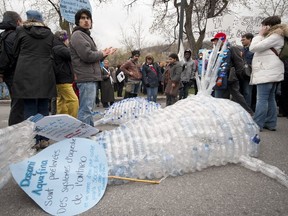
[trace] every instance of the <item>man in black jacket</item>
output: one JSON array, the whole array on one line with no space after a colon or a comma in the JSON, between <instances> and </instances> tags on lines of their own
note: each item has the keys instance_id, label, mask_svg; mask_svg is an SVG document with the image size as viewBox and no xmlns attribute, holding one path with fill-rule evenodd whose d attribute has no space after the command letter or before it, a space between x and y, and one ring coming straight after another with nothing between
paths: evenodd
<instances>
[{"instance_id":1,"label":"man in black jacket","mask_svg":"<svg viewBox=\"0 0 288 216\"><path fill-rule=\"evenodd\" d=\"M216 81L215 90L215 97L220 98L225 98L230 99L230 95L232 96L232 100L241 105L251 116L254 114L252 110L247 104L244 97L243 96L240 92L239 80L238 78L242 73L244 69L244 62L241 56L241 49L235 46L230 46L230 44L227 45L227 51L228 49L227 55L223 62L227 64L224 66L225 70L225 77L220 75L222 74L220 70L219 75ZM226 40L226 34L225 34L221 32L217 33L211 41L213 44L217 44L218 40L222 40L223 44ZM219 77L223 79L221 85L218 84ZM223 83L225 79L226 83Z\"/></svg>"},{"instance_id":2,"label":"man in black jacket","mask_svg":"<svg viewBox=\"0 0 288 216\"><path fill-rule=\"evenodd\" d=\"M23 106L23 101L24 100L20 99L13 98L12 86L12 82L15 70L16 61L14 58L13 51L13 47L15 39L16 33L16 27L22 25L22 20L19 14L13 11L6 11L3 16L3 20L0 24L0 29L4 29L3 36L5 36L4 45L6 53L11 62L11 66L7 69L0 71L0 76L2 77L8 88L11 99L11 103L10 106L11 106L8 123L9 126L22 122L24 120L23 111L24 107Z\"/></svg>"}]
</instances>

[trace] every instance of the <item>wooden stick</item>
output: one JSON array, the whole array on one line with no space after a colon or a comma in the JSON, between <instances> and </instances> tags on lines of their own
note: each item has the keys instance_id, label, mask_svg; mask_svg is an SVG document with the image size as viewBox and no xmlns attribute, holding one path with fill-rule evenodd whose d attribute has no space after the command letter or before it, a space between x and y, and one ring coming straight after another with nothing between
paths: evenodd
<instances>
[{"instance_id":1,"label":"wooden stick","mask_svg":"<svg viewBox=\"0 0 288 216\"><path fill-rule=\"evenodd\" d=\"M117 176L108 176L108 178L113 179L125 180L130 181L138 182L147 183L156 184L160 184L160 182L164 179L158 180L160 181L152 180L147 180L141 179L129 178Z\"/></svg>"}]
</instances>

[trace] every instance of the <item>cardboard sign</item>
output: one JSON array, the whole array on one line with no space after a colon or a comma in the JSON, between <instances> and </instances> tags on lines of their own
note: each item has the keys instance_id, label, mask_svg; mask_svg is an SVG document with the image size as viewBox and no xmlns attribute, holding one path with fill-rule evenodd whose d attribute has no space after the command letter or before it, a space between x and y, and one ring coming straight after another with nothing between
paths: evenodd
<instances>
[{"instance_id":1,"label":"cardboard sign","mask_svg":"<svg viewBox=\"0 0 288 216\"><path fill-rule=\"evenodd\" d=\"M20 187L46 212L53 215L74 215L82 213L97 204L104 194L107 184L108 172L107 161L104 149L94 141L82 138L72 138L54 144L41 151L36 155L19 163L10 165L11 172L14 178Z\"/></svg>"},{"instance_id":2,"label":"cardboard sign","mask_svg":"<svg viewBox=\"0 0 288 216\"><path fill-rule=\"evenodd\" d=\"M77 119L69 115L65 114L58 114L60 115L56 115L46 116L36 122L35 125L34 131L39 135L41 135L53 140L58 141L60 141L68 138L77 137L90 137L91 135L95 135L95 134L100 131L96 128L84 123Z\"/></svg>"},{"instance_id":3,"label":"cardboard sign","mask_svg":"<svg viewBox=\"0 0 288 216\"><path fill-rule=\"evenodd\" d=\"M223 32L227 35L227 39L230 39L234 37L233 26L235 18L235 16L233 15L226 15L222 16L219 16L207 19L206 32L205 38L210 41L214 36L215 34L219 32Z\"/></svg>"},{"instance_id":4,"label":"cardboard sign","mask_svg":"<svg viewBox=\"0 0 288 216\"><path fill-rule=\"evenodd\" d=\"M235 40L237 45L242 45L241 40L241 36L246 33L252 33L253 35L257 35L259 32L261 25L262 20L263 22L264 17L256 16L242 16L236 23L237 28L235 28Z\"/></svg>"},{"instance_id":5,"label":"cardboard sign","mask_svg":"<svg viewBox=\"0 0 288 216\"><path fill-rule=\"evenodd\" d=\"M78 10L82 9L86 9L90 11L92 13L91 5L90 4L89 0L61 0L60 3L60 12L63 17L69 22L73 24L75 24L75 15Z\"/></svg>"},{"instance_id":6,"label":"cardboard sign","mask_svg":"<svg viewBox=\"0 0 288 216\"><path fill-rule=\"evenodd\" d=\"M241 40L241 36L246 33L252 33L253 35L257 35L261 26L261 23L264 18L259 16L242 16L239 18L234 17L236 16L230 15L223 15L225 16L220 16L207 19L206 32L205 39L210 41L216 33L220 32L224 32L231 43L239 45L242 45Z\"/></svg>"}]
</instances>

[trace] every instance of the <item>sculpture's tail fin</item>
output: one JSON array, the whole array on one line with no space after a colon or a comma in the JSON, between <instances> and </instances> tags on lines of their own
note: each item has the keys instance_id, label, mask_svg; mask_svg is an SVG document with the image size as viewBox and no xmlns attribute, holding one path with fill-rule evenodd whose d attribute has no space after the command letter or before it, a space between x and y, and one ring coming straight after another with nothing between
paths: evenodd
<instances>
[{"instance_id":1,"label":"sculpture's tail fin","mask_svg":"<svg viewBox=\"0 0 288 216\"><path fill-rule=\"evenodd\" d=\"M258 171L272 178L277 180L280 183L288 188L288 175L287 175L282 171L278 168L274 166L270 165L266 163L261 160L254 158L245 156L241 156L240 159L240 161L241 165L253 171Z\"/></svg>"}]
</instances>

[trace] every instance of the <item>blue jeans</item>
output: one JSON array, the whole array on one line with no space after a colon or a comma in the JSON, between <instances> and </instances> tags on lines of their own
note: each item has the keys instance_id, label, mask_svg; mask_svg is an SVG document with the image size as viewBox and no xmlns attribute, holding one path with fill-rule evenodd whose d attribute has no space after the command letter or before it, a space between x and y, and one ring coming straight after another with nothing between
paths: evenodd
<instances>
[{"instance_id":1,"label":"blue jeans","mask_svg":"<svg viewBox=\"0 0 288 216\"><path fill-rule=\"evenodd\" d=\"M252 104L252 90L253 86L251 85L249 85L249 80L242 79L239 81L240 87L240 91L242 95L243 95L248 106L251 108Z\"/></svg>"},{"instance_id":2,"label":"blue jeans","mask_svg":"<svg viewBox=\"0 0 288 216\"><path fill-rule=\"evenodd\" d=\"M93 115L93 110L96 96L96 92L98 87L98 83L96 82L85 82L81 83L77 83L77 86L79 90L79 102L78 119L83 122L89 125L94 126Z\"/></svg>"},{"instance_id":3,"label":"blue jeans","mask_svg":"<svg viewBox=\"0 0 288 216\"><path fill-rule=\"evenodd\" d=\"M48 116L49 114L49 100L48 98L46 99L23 99L24 103L24 119L28 119L30 117L35 115L39 113L43 115L44 116Z\"/></svg>"},{"instance_id":4,"label":"blue jeans","mask_svg":"<svg viewBox=\"0 0 288 216\"><path fill-rule=\"evenodd\" d=\"M9 97L9 92L5 82L0 82L0 99L4 99Z\"/></svg>"},{"instance_id":5,"label":"blue jeans","mask_svg":"<svg viewBox=\"0 0 288 216\"><path fill-rule=\"evenodd\" d=\"M158 87L146 87L147 93L147 99L148 101L152 101L156 102L157 99Z\"/></svg>"},{"instance_id":6,"label":"blue jeans","mask_svg":"<svg viewBox=\"0 0 288 216\"><path fill-rule=\"evenodd\" d=\"M257 96L256 107L254 115L254 120L260 128L262 130L264 126L271 129L275 129L277 124L277 106L275 98L276 91L276 87L277 83L265 83L263 84L258 84L257 87Z\"/></svg>"},{"instance_id":7,"label":"blue jeans","mask_svg":"<svg viewBox=\"0 0 288 216\"><path fill-rule=\"evenodd\" d=\"M215 91L214 89L214 97L217 98L221 98L230 99L230 93L228 89L222 89L224 90L220 89L216 89Z\"/></svg>"},{"instance_id":8,"label":"blue jeans","mask_svg":"<svg viewBox=\"0 0 288 216\"><path fill-rule=\"evenodd\" d=\"M33 116L39 113L43 115L44 116L48 116L49 114L49 99L23 99L24 103L24 119L28 119L31 116ZM49 140L49 139L45 137L40 135L36 135L35 137L36 141L36 144L40 142L42 140Z\"/></svg>"}]
</instances>

